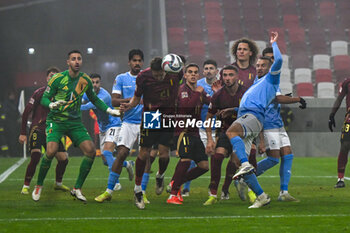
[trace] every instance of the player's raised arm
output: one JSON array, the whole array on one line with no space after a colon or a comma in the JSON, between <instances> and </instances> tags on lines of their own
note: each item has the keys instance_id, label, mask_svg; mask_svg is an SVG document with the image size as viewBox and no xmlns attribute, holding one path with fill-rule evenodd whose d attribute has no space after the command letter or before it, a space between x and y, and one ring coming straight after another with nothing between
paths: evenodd
<instances>
[{"instance_id":1,"label":"player's raised arm","mask_svg":"<svg viewBox=\"0 0 350 233\"><path fill-rule=\"evenodd\" d=\"M272 64L271 71L270 71L272 75L276 75L280 74L283 61L282 56L277 44L278 33L276 32L272 32L270 41L272 45L274 57L274 63Z\"/></svg>"}]
</instances>

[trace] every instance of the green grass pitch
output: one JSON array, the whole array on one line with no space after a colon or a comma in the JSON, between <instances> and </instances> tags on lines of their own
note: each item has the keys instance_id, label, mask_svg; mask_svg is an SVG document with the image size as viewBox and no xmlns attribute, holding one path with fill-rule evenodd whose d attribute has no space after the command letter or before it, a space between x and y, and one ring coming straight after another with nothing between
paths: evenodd
<instances>
[{"instance_id":1,"label":"green grass pitch","mask_svg":"<svg viewBox=\"0 0 350 233\"><path fill-rule=\"evenodd\" d=\"M272 200L270 204L260 209L248 209L249 203L240 201L232 184L230 190L231 196L230 200L220 201L216 204L211 206L202 206L207 198L207 189L210 176L209 172L192 182L190 197L185 197L183 206L166 205L167 193L157 196L154 191L155 181L154 176L157 169L157 161L154 163L147 194L151 204L146 205L146 210L138 210L133 203L133 183L127 179L126 170L121 177L122 191L114 192L112 201L100 204L93 201L94 197L102 193L106 187L108 172L107 167L103 166L100 158L96 158L94 165L83 187L83 192L88 200L87 205L73 200L69 193L53 190L54 176L56 161L53 162L45 182L40 202L34 202L29 195L20 195L25 170L28 160L6 179L0 186L0 232L119 232L183 232L214 232L218 233L225 232L350 232L350 194L349 190L350 182L344 189L333 189L336 182L336 158L319 158L295 157L293 167L293 172L289 190L292 195L300 199L300 203L282 203L277 201L279 190L279 164L258 178L265 192L269 194ZM64 178L64 184L73 187L82 157L71 157ZM0 174L16 162L19 158L0 158ZM172 158L167 171L165 183L169 182L176 164L177 158ZM36 174L31 184L31 192L36 181ZM226 159L223 164L223 176L226 163ZM224 179L221 179L220 190Z\"/></svg>"}]
</instances>

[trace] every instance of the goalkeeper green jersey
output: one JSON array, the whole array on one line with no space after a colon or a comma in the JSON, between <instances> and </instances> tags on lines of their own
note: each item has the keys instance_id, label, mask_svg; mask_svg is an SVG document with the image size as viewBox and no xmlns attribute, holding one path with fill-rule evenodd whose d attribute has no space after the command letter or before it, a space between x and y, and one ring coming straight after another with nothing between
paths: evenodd
<instances>
[{"instance_id":1,"label":"goalkeeper green jersey","mask_svg":"<svg viewBox=\"0 0 350 233\"><path fill-rule=\"evenodd\" d=\"M51 109L47 117L47 121L59 122L70 121L81 121L81 113L80 106L81 108L83 94L86 93L90 101L98 108L104 112L108 107L102 100L98 98L93 89L92 81L88 75L82 72L80 72L78 76L74 78L70 77L68 69L64 72L58 73L51 78L41 100L41 104L49 108L49 103L64 99L67 103L57 109Z\"/></svg>"}]
</instances>

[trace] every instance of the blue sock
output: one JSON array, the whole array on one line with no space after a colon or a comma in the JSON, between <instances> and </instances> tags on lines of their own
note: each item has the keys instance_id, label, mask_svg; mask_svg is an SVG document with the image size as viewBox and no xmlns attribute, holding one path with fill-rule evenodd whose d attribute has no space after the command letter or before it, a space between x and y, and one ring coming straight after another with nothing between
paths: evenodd
<instances>
[{"instance_id":1,"label":"blue sock","mask_svg":"<svg viewBox=\"0 0 350 233\"><path fill-rule=\"evenodd\" d=\"M247 156L245 152L245 146L243 140L238 136L236 136L232 138L231 137L230 141L233 147L233 149L241 163L246 162L248 162L248 160Z\"/></svg>"},{"instance_id":2,"label":"blue sock","mask_svg":"<svg viewBox=\"0 0 350 233\"><path fill-rule=\"evenodd\" d=\"M256 176L259 176L269 169L273 167L279 163L279 158L269 157L268 157L258 162L257 167L257 172Z\"/></svg>"},{"instance_id":3,"label":"blue sock","mask_svg":"<svg viewBox=\"0 0 350 233\"><path fill-rule=\"evenodd\" d=\"M284 191L288 191L288 185L291 177L291 173L293 158L294 157L293 154L289 154L281 157L280 172L280 189Z\"/></svg>"},{"instance_id":4,"label":"blue sock","mask_svg":"<svg viewBox=\"0 0 350 233\"><path fill-rule=\"evenodd\" d=\"M123 167L127 167L128 164L127 161L124 161L123 163Z\"/></svg>"},{"instance_id":5,"label":"blue sock","mask_svg":"<svg viewBox=\"0 0 350 233\"><path fill-rule=\"evenodd\" d=\"M113 153L109 151L105 150L102 152L106 160L107 164L108 167L111 172L111 170L112 166L115 159L113 156Z\"/></svg>"},{"instance_id":6,"label":"blue sock","mask_svg":"<svg viewBox=\"0 0 350 233\"><path fill-rule=\"evenodd\" d=\"M243 177L244 181L248 184L249 188L258 196L262 194L263 192L263 190L257 180L257 178L255 174L253 173L249 174L247 174L243 175Z\"/></svg>"},{"instance_id":7,"label":"blue sock","mask_svg":"<svg viewBox=\"0 0 350 233\"><path fill-rule=\"evenodd\" d=\"M191 181L188 181L184 184L183 189L184 191L185 189L189 191L190 191L190 187ZM196 167L196 164L192 159L191 162L190 166L188 170L192 169L192 168Z\"/></svg>"},{"instance_id":8,"label":"blue sock","mask_svg":"<svg viewBox=\"0 0 350 233\"><path fill-rule=\"evenodd\" d=\"M107 188L111 190L113 190L113 189L115 185L119 179L120 174L116 173L111 171L108 178L108 183Z\"/></svg>"},{"instance_id":9,"label":"blue sock","mask_svg":"<svg viewBox=\"0 0 350 233\"><path fill-rule=\"evenodd\" d=\"M141 185L142 191L146 191L149 180L149 175L151 174L147 173L144 173L142 178Z\"/></svg>"}]
</instances>

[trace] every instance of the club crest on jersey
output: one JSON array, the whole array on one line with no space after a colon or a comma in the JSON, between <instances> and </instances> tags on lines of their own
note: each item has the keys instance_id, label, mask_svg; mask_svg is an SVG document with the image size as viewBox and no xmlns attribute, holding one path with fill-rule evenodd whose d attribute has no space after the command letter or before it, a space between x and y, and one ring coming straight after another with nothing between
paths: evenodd
<instances>
[{"instance_id":1,"label":"club crest on jersey","mask_svg":"<svg viewBox=\"0 0 350 233\"><path fill-rule=\"evenodd\" d=\"M143 119L143 128L148 129L160 129L161 127L161 114L158 109L155 113L155 111L148 112L144 112Z\"/></svg>"},{"instance_id":2,"label":"club crest on jersey","mask_svg":"<svg viewBox=\"0 0 350 233\"><path fill-rule=\"evenodd\" d=\"M181 98L188 98L188 93L186 92L182 92L181 94Z\"/></svg>"},{"instance_id":3,"label":"club crest on jersey","mask_svg":"<svg viewBox=\"0 0 350 233\"><path fill-rule=\"evenodd\" d=\"M50 87L48 85L45 90L45 92L49 92L48 93L50 92Z\"/></svg>"},{"instance_id":4,"label":"club crest on jersey","mask_svg":"<svg viewBox=\"0 0 350 233\"><path fill-rule=\"evenodd\" d=\"M65 86L61 89L66 90L68 90L68 88L69 87Z\"/></svg>"}]
</instances>

